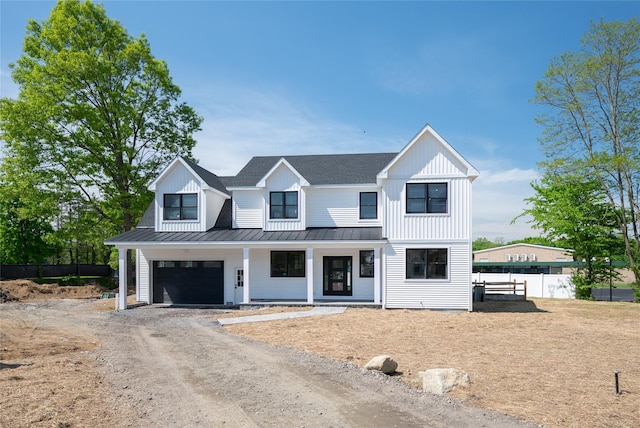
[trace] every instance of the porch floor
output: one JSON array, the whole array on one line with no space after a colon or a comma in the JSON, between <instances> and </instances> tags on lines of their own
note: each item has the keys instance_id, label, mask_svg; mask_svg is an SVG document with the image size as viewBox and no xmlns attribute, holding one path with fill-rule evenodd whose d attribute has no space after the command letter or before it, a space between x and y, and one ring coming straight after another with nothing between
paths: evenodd
<instances>
[{"instance_id":1,"label":"porch floor","mask_svg":"<svg viewBox=\"0 0 640 428\"><path fill-rule=\"evenodd\" d=\"M297 307L295 306L306 307L310 306L319 307L323 306L346 307L375 308L382 309L382 303L375 303L372 301L351 301L323 299L316 300L312 303L309 303L305 300L278 300L260 299L258 300L253 300L249 303L240 303L239 305L240 309L252 309L258 307L281 306Z\"/></svg>"}]
</instances>

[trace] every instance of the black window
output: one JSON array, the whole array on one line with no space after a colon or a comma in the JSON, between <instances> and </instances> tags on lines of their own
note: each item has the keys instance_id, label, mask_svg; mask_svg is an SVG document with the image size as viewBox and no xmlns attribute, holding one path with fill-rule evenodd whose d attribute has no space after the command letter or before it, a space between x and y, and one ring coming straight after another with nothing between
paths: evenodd
<instances>
[{"instance_id":1,"label":"black window","mask_svg":"<svg viewBox=\"0 0 640 428\"><path fill-rule=\"evenodd\" d=\"M447 249L406 249L406 279L447 279Z\"/></svg>"},{"instance_id":2,"label":"black window","mask_svg":"<svg viewBox=\"0 0 640 428\"><path fill-rule=\"evenodd\" d=\"M298 193L294 191L290 191L286 192L270 192L270 218L275 219L279 219L283 218L287 219L294 218L298 218Z\"/></svg>"},{"instance_id":3,"label":"black window","mask_svg":"<svg viewBox=\"0 0 640 428\"><path fill-rule=\"evenodd\" d=\"M164 194L164 220L197 220L198 216L197 198L197 194L193 193L194 194Z\"/></svg>"},{"instance_id":4,"label":"black window","mask_svg":"<svg viewBox=\"0 0 640 428\"><path fill-rule=\"evenodd\" d=\"M374 277L374 250L364 250L360 252L360 277Z\"/></svg>"},{"instance_id":5,"label":"black window","mask_svg":"<svg viewBox=\"0 0 640 428\"><path fill-rule=\"evenodd\" d=\"M360 219L377 219L377 192L360 192Z\"/></svg>"},{"instance_id":6,"label":"black window","mask_svg":"<svg viewBox=\"0 0 640 428\"><path fill-rule=\"evenodd\" d=\"M406 209L407 213L447 213L447 183L407 183L406 188Z\"/></svg>"},{"instance_id":7,"label":"black window","mask_svg":"<svg viewBox=\"0 0 640 428\"><path fill-rule=\"evenodd\" d=\"M271 251L271 277L305 277L305 251Z\"/></svg>"}]
</instances>

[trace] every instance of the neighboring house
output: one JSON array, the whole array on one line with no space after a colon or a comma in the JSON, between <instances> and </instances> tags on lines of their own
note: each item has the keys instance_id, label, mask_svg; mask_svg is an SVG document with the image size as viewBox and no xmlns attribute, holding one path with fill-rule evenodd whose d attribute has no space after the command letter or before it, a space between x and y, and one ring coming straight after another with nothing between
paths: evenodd
<instances>
[{"instance_id":1,"label":"neighboring house","mask_svg":"<svg viewBox=\"0 0 640 428\"><path fill-rule=\"evenodd\" d=\"M576 266L573 255L573 250L539 245L520 243L486 249L473 252L473 271L484 273L509 273L532 274L542 273L549 274L570 274L574 271Z\"/></svg>"},{"instance_id":2,"label":"neighboring house","mask_svg":"<svg viewBox=\"0 0 640 428\"><path fill-rule=\"evenodd\" d=\"M235 177L220 177L181 157L172 161L148 187L156 193L154 201L136 229L105 241L118 248L120 268L120 308L126 308L125 255L128 249L136 249L137 300L148 303L201 304L247 304L258 301L341 302L365 302L385 308L423 308L472 310L471 249L471 184L479 172L427 124L399 153L383 153L254 157Z\"/></svg>"}]
</instances>

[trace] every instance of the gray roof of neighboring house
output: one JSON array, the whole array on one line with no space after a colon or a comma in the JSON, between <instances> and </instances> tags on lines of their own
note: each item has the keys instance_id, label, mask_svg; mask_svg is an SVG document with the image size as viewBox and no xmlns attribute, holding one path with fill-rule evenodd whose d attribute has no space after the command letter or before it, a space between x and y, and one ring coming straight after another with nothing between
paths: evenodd
<instances>
[{"instance_id":1,"label":"gray roof of neighboring house","mask_svg":"<svg viewBox=\"0 0 640 428\"><path fill-rule=\"evenodd\" d=\"M211 242L261 242L279 241L283 242L290 241L382 241L382 227L355 227L353 228L311 228L300 231L265 231L261 229L212 229L206 232L157 232L149 228L137 228L109 239L105 244L109 245L123 243L189 243L198 242L202 243Z\"/></svg>"},{"instance_id":2,"label":"gray roof of neighboring house","mask_svg":"<svg viewBox=\"0 0 640 428\"><path fill-rule=\"evenodd\" d=\"M203 168L194 162L188 159L183 157L182 159L192 168L194 172L200 176L207 185L227 195L230 195L230 193L219 177L207 170Z\"/></svg>"},{"instance_id":3,"label":"gray roof of neighboring house","mask_svg":"<svg viewBox=\"0 0 640 428\"><path fill-rule=\"evenodd\" d=\"M377 175L398 153L361 153L356 154L305 155L285 156L263 156L253 157L235 177L228 177L227 186L232 187L238 187L255 186L276 164L279 160L283 158L312 185L343 184L360 184L375 183Z\"/></svg>"}]
</instances>

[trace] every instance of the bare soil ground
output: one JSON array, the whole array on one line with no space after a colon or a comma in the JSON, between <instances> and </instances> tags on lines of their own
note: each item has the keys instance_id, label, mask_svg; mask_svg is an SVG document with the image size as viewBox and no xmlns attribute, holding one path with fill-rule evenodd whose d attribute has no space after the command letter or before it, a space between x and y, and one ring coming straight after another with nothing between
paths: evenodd
<instances>
[{"instance_id":1,"label":"bare soil ground","mask_svg":"<svg viewBox=\"0 0 640 428\"><path fill-rule=\"evenodd\" d=\"M432 311L358 309L350 308L343 314L316 318L305 318L231 325L224 328L232 332L268 342L305 350L363 366L376 354L390 354L398 362L402 380L417 388L421 387L417 372L430 368L453 367L469 373L472 383L469 389L454 391L451 395L477 406L517 416L536 423L552 427L640 427L640 305L631 303L617 303L551 299L532 299L526 302L484 302L477 305L477 311L456 313ZM614 370L619 370L621 394L615 395Z\"/></svg>"},{"instance_id":2,"label":"bare soil ground","mask_svg":"<svg viewBox=\"0 0 640 428\"><path fill-rule=\"evenodd\" d=\"M113 313L113 300L53 300L70 295L60 290L42 296L35 291L20 302L0 306L0 427L139 426L153 424L157 426L276 426L293 422L293 426L367 426L376 410L380 416L378 426L465 426L521 426L517 420L463 406L455 399L552 427L640 427L640 304L538 299L527 302L483 303L472 313L347 308L345 314L214 327L213 318L295 310L301 308L271 308L267 310L224 313L218 311L145 308ZM454 367L470 373L472 384L468 389L455 391L450 398L437 399L419 392L418 371L437 367ZM399 376L380 378L357 369L377 354L390 354L399 362ZM101 290L75 288L78 297L98 296ZM619 369L621 394L616 395L613 371ZM347 411L326 396L353 405ZM4 281L0 286L5 291L10 286ZM220 415L206 409L221 409Z\"/></svg>"},{"instance_id":3,"label":"bare soil ground","mask_svg":"<svg viewBox=\"0 0 640 428\"><path fill-rule=\"evenodd\" d=\"M310 427L523 427L531 425L509 416L473 407L451 398L434 396L410 387L397 378L362 370L355 365L300 350L273 345L230 333L213 320L218 310L147 307L117 312L106 310L104 302L81 299L52 299L0 304L0 325L2 333L0 360L0 427L138 427L142 426L273 427L289 426Z\"/></svg>"}]
</instances>

